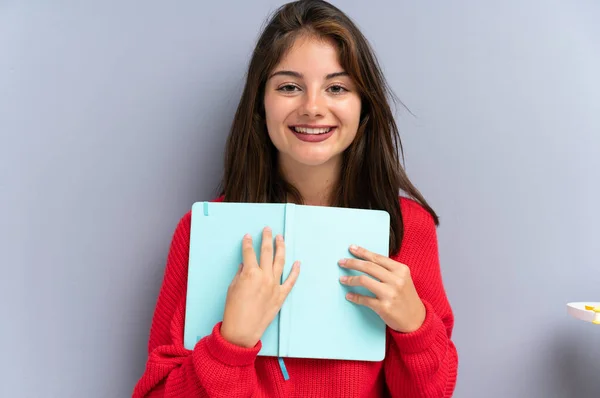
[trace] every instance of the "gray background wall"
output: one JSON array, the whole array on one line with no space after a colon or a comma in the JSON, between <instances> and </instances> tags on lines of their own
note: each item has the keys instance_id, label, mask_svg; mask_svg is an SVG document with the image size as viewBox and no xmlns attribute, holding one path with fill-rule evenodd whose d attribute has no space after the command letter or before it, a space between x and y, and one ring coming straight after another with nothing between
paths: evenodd
<instances>
[{"instance_id":1,"label":"gray background wall","mask_svg":"<svg viewBox=\"0 0 600 398\"><path fill-rule=\"evenodd\" d=\"M195 200L212 199L221 169L221 151L242 82L245 65L262 21L280 1L224 2L99 1L81 2L63 0L51 2L0 1L0 309L2 316L0 331L0 397L127 397L144 368L147 335L171 235L178 220ZM600 300L599 232L600 162L600 3L594 0L566 0L414 2L374 1L336 1L358 22L376 49L393 88L416 117L399 108L408 172L442 216L439 237L445 283L456 314L455 340L461 356L456 397L593 397L600 391L600 328L566 316L567 301Z\"/></svg>"}]
</instances>

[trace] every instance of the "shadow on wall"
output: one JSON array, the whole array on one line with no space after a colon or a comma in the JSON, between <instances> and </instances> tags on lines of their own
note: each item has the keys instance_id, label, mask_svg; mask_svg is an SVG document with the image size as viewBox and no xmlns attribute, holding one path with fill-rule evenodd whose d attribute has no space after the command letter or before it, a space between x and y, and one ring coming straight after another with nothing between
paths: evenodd
<instances>
[{"instance_id":1,"label":"shadow on wall","mask_svg":"<svg viewBox=\"0 0 600 398\"><path fill-rule=\"evenodd\" d=\"M546 381L553 386L553 390L557 391L556 397L573 398L600 398L600 327L584 323L580 321L571 319L568 321L579 322L583 324L555 334L554 343L551 348L552 352L548 356L553 363L547 365L549 370Z\"/></svg>"}]
</instances>

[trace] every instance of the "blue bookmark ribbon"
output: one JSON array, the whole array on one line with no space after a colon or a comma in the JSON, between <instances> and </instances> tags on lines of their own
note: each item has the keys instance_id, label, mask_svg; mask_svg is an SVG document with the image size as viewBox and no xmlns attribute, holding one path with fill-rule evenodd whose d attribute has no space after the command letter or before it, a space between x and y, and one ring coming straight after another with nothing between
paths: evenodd
<instances>
[{"instance_id":1,"label":"blue bookmark ribbon","mask_svg":"<svg viewBox=\"0 0 600 398\"><path fill-rule=\"evenodd\" d=\"M285 380L289 380L289 375L286 368L283 358L279 357L278 360L280 366L284 379Z\"/></svg>"}]
</instances>

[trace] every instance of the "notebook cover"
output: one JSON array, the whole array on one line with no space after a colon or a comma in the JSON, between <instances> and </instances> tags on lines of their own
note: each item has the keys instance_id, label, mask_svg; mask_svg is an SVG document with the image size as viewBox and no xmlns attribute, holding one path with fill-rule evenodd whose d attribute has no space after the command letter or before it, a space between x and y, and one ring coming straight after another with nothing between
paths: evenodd
<instances>
[{"instance_id":1,"label":"notebook cover","mask_svg":"<svg viewBox=\"0 0 600 398\"><path fill-rule=\"evenodd\" d=\"M187 295L184 334L184 348L192 349L200 338L210 334L214 325L222 320L228 288L242 260L242 238L247 232L252 236L255 252L259 255L262 237L262 229L267 225L273 229L273 237L284 232L284 215L285 204L256 204L199 202L193 204L191 221ZM278 344L279 319L277 316L264 333L261 340L262 347L258 355L277 356Z\"/></svg>"},{"instance_id":2,"label":"notebook cover","mask_svg":"<svg viewBox=\"0 0 600 398\"><path fill-rule=\"evenodd\" d=\"M283 357L294 357L376 361L383 360L385 353L385 324L378 315L368 308L351 303L344 297L348 291L374 296L365 288L343 286L339 281L341 275L360 275L358 271L350 271L339 266L338 261L342 258L352 257L348 249L351 244L360 245L374 252L387 255L389 251L389 232L390 220L388 212L329 207L295 206L293 229L293 238L289 244L291 253L302 262L300 276L280 312L279 355ZM283 278L290 273L292 261L286 261Z\"/></svg>"},{"instance_id":3,"label":"notebook cover","mask_svg":"<svg viewBox=\"0 0 600 398\"><path fill-rule=\"evenodd\" d=\"M190 242L190 251L184 346L191 350L200 338L211 333L212 327L222 319L227 289L241 261L241 238L247 232L253 236L256 253L260 252L262 229L266 224L273 229L273 236L283 233L286 243L286 262L282 279L287 278L294 260L300 260L302 264L299 278L279 313L263 335L260 355L287 357L380 361L385 356L385 324L373 311L346 301L345 295L349 290L372 295L362 288L350 288L339 283L339 276L359 273L342 269L337 263L340 258L352 256L348 250L349 244L358 244L378 253L387 254L389 250L389 213L382 211L283 204L210 203L201 202L193 204Z\"/></svg>"}]
</instances>

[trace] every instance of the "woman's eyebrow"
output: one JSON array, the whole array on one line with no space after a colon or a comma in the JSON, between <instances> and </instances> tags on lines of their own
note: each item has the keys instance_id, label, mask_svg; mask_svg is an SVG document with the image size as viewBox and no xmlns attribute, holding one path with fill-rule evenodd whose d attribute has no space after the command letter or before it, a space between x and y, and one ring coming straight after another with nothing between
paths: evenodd
<instances>
[{"instance_id":1,"label":"woman's eyebrow","mask_svg":"<svg viewBox=\"0 0 600 398\"><path fill-rule=\"evenodd\" d=\"M295 77L298 78L303 78L304 76L300 73L295 71L287 70L282 70L275 72L268 78L271 78L278 75ZM328 74L325 76L326 80L330 80L331 79L342 76L346 76L350 75L348 73L344 71L339 71L341 72L336 72Z\"/></svg>"}]
</instances>

